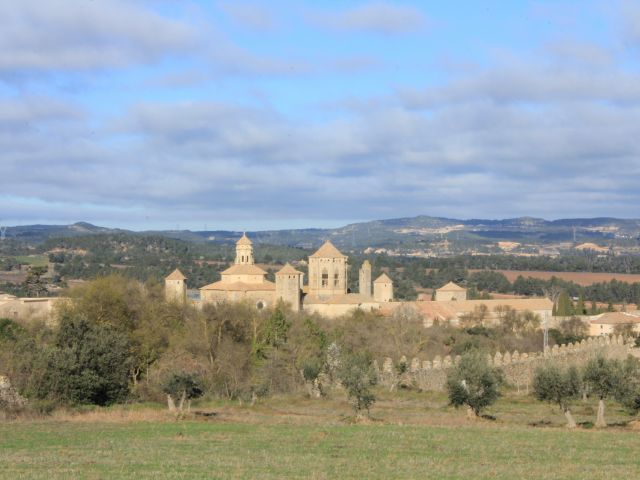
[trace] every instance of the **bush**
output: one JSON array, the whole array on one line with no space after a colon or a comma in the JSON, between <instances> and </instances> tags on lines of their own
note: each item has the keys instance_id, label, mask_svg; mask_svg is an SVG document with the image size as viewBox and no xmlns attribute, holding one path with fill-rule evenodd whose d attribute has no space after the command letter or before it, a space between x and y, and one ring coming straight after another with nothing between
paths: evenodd
<instances>
[{"instance_id":1,"label":"bush","mask_svg":"<svg viewBox=\"0 0 640 480\"><path fill-rule=\"evenodd\" d=\"M35 375L33 387L36 398L53 400L65 404L88 404L107 405L125 399L129 393L128 382L131 362L129 341L125 336L106 326L96 325L81 317L63 317L53 345L45 349L36 362Z\"/></svg>"}]
</instances>

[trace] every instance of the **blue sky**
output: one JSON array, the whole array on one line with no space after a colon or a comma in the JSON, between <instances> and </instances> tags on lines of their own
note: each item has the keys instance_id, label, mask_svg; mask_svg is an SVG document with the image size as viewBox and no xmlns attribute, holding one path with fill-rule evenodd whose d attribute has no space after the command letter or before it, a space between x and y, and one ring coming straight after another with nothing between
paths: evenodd
<instances>
[{"instance_id":1,"label":"blue sky","mask_svg":"<svg viewBox=\"0 0 640 480\"><path fill-rule=\"evenodd\" d=\"M356 221L424 214L460 218L501 218L527 215L549 218L606 216L638 217L640 155L640 5L630 1L437 1L408 2L326 1L212 2L121 0L0 1L0 224L67 223L78 221L129 228L256 229L337 226Z\"/></svg>"}]
</instances>

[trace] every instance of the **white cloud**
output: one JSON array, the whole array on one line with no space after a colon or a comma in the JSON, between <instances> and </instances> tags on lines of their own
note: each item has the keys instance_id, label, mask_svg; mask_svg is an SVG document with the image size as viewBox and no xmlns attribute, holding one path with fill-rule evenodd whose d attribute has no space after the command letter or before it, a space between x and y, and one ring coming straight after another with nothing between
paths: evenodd
<instances>
[{"instance_id":1,"label":"white cloud","mask_svg":"<svg viewBox=\"0 0 640 480\"><path fill-rule=\"evenodd\" d=\"M218 4L219 8L227 15L240 25L253 30L260 31L267 31L272 30L275 26L275 20L273 15L268 9L261 5L256 3L242 3L227 1L223 1Z\"/></svg>"},{"instance_id":2,"label":"white cloud","mask_svg":"<svg viewBox=\"0 0 640 480\"><path fill-rule=\"evenodd\" d=\"M120 0L95 0L89 1L67 0L20 0L0 2L0 72L15 74L22 71L83 70L125 66L135 63L145 63L155 61L167 54L181 52L194 46L197 34L194 28L184 23L164 17L150 10L141 8L133 3Z\"/></svg>"},{"instance_id":3,"label":"white cloud","mask_svg":"<svg viewBox=\"0 0 640 480\"><path fill-rule=\"evenodd\" d=\"M311 14L311 19L317 24L334 30L355 31L361 31L393 35L408 33L421 30L428 24L425 14L420 10L411 6L387 2L374 2L338 11L318 11Z\"/></svg>"}]
</instances>

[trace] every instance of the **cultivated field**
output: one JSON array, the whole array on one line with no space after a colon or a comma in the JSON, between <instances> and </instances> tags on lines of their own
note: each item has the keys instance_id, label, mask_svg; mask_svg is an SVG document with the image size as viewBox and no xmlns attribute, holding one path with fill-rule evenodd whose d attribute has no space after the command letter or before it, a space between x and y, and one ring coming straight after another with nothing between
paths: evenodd
<instances>
[{"instance_id":1,"label":"cultivated field","mask_svg":"<svg viewBox=\"0 0 640 480\"><path fill-rule=\"evenodd\" d=\"M583 479L640 478L640 433L625 424L633 419L613 405L608 406L608 421L616 425L601 431L585 428L570 432L562 427L563 417L557 410L526 397L506 397L489 411L498 419L469 421L463 412L452 409L441 394L422 394L407 392L392 395L381 392L382 397L372 411L374 420L366 424L351 424L349 409L341 395L321 400L274 398L253 407L227 403L201 404L198 409L216 412L216 416L177 421L158 407L113 408L76 416L58 414L48 420L21 420L0 424L0 478L71 478L316 478L386 479L391 478ZM578 423L593 420L594 404L578 404L575 409Z\"/></svg>"},{"instance_id":2,"label":"cultivated field","mask_svg":"<svg viewBox=\"0 0 640 480\"><path fill-rule=\"evenodd\" d=\"M604 273L578 272L565 272L522 270L494 270L497 272L504 274L511 283L519 276L528 277L545 280L549 280L554 276L563 280L570 281L580 285L585 286L601 282L608 282L614 279L619 281L631 283L640 282L640 274ZM481 270L471 269L470 273L476 272Z\"/></svg>"}]
</instances>

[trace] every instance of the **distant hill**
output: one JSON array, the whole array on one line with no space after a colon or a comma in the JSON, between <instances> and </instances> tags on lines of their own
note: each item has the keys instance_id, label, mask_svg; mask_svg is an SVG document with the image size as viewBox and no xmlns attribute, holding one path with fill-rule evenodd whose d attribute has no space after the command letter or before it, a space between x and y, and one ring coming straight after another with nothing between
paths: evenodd
<instances>
[{"instance_id":1,"label":"distant hill","mask_svg":"<svg viewBox=\"0 0 640 480\"><path fill-rule=\"evenodd\" d=\"M549 221L544 219L528 217L496 220L480 219L463 220L426 216L417 216L356 223L333 229L296 229L247 232L256 243L314 248L326 239L331 239L337 246L348 249L377 248L418 248L422 246L443 241L472 246L491 245L497 242L515 242L542 245L560 242L591 242L602 245L615 242L636 245L640 236L640 219L592 218L562 219ZM135 232L127 230L101 227L84 222L79 222L71 225L39 225L8 227L6 237L38 243L52 237L69 237L111 233L120 233L156 235L198 243L230 243L236 240L243 232L218 230L206 231L171 230Z\"/></svg>"}]
</instances>

